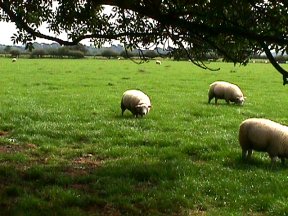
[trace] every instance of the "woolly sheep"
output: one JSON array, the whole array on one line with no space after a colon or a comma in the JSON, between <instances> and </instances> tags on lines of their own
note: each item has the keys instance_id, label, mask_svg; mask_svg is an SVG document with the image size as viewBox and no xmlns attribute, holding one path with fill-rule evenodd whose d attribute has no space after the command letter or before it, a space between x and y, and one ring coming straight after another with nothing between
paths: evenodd
<instances>
[{"instance_id":1,"label":"woolly sheep","mask_svg":"<svg viewBox=\"0 0 288 216\"><path fill-rule=\"evenodd\" d=\"M126 109L130 110L135 117L138 117L139 114L142 118L145 114L146 116L149 112L151 107L151 103L149 98L146 94L139 90L128 90L123 93L123 94L121 102L122 115L123 117L123 114Z\"/></svg>"},{"instance_id":2,"label":"woolly sheep","mask_svg":"<svg viewBox=\"0 0 288 216\"><path fill-rule=\"evenodd\" d=\"M156 60L156 64L157 64L161 65L161 61L160 60Z\"/></svg>"},{"instance_id":3,"label":"woolly sheep","mask_svg":"<svg viewBox=\"0 0 288 216\"><path fill-rule=\"evenodd\" d=\"M238 86L228 82L222 81L216 81L211 84L208 93L208 102L209 104L214 97L215 97L215 104L217 104L217 100L220 99L224 99L229 105L230 101L236 103L234 104L242 105L244 104L245 98L242 92Z\"/></svg>"},{"instance_id":4,"label":"woolly sheep","mask_svg":"<svg viewBox=\"0 0 288 216\"><path fill-rule=\"evenodd\" d=\"M274 163L278 156L283 164L286 158L288 158L288 127L267 119L257 118L250 118L242 122L239 129L239 142L242 149L242 159L250 159L252 154L252 150L266 152L269 154L272 163Z\"/></svg>"},{"instance_id":5,"label":"woolly sheep","mask_svg":"<svg viewBox=\"0 0 288 216\"><path fill-rule=\"evenodd\" d=\"M12 62L16 62L18 60L16 58L12 58Z\"/></svg>"}]
</instances>

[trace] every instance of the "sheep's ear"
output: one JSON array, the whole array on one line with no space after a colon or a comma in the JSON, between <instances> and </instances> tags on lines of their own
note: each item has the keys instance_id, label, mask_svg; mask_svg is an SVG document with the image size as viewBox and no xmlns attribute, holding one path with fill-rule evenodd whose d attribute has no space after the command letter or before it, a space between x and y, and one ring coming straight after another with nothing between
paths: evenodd
<instances>
[{"instance_id":1,"label":"sheep's ear","mask_svg":"<svg viewBox=\"0 0 288 216\"><path fill-rule=\"evenodd\" d=\"M248 97L243 97L245 99Z\"/></svg>"}]
</instances>

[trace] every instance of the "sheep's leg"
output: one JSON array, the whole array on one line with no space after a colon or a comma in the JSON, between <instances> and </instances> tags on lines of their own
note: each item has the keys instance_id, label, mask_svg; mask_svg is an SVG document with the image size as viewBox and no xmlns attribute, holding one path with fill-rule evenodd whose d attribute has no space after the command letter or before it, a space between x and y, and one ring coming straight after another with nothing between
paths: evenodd
<instances>
[{"instance_id":1,"label":"sheep's leg","mask_svg":"<svg viewBox=\"0 0 288 216\"><path fill-rule=\"evenodd\" d=\"M209 95L208 100L209 105L210 103L213 98L214 97L210 97Z\"/></svg>"},{"instance_id":2,"label":"sheep's leg","mask_svg":"<svg viewBox=\"0 0 288 216\"><path fill-rule=\"evenodd\" d=\"M248 152L247 159L250 160L252 155L252 149L249 149Z\"/></svg>"},{"instance_id":3,"label":"sheep's leg","mask_svg":"<svg viewBox=\"0 0 288 216\"><path fill-rule=\"evenodd\" d=\"M217 100L219 99L215 97L215 103L217 106Z\"/></svg>"},{"instance_id":4,"label":"sheep's leg","mask_svg":"<svg viewBox=\"0 0 288 216\"><path fill-rule=\"evenodd\" d=\"M121 105L122 115L123 117L124 112L126 109L125 105L124 107L123 101L121 101Z\"/></svg>"},{"instance_id":5,"label":"sheep's leg","mask_svg":"<svg viewBox=\"0 0 288 216\"><path fill-rule=\"evenodd\" d=\"M212 102L210 101L215 97L212 95L208 95L208 103Z\"/></svg>"},{"instance_id":6,"label":"sheep's leg","mask_svg":"<svg viewBox=\"0 0 288 216\"><path fill-rule=\"evenodd\" d=\"M271 160L271 164L274 165L276 163L277 157L278 156L270 156ZM281 160L282 162L282 159Z\"/></svg>"},{"instance_id":7,"label":"sheep's leg","mask_svg":"<svg viewBox=\"0 0 288 216\"><path fill-rule=\"evenodd\" d=\"M283 157L279 158L281 159L281 164L284 165L285 163L285 158Z\"/></svg>"},{"instance_id":8,"label":"sheep's leg","mask_svg":"<svg viewBox=\"0 0 288 216\"><path fill-rule=\"evenodd\" d=\"M242 150L242 159L245 160L246 159L247 151L246 150Z\"/></svg>"},{"instance_id":9,"label":"sheep's leg","mask_svg":"<svg viewBox=\"0 0 288 216\"><path fill-rule=\"evenodd\" d=\"M252 149L247 149L249 150L244 149L246 150L243 149L242 152L242 159L245 160L245 159L250 160L251 158L252 153Z\"/></svg>"}]
</instances>

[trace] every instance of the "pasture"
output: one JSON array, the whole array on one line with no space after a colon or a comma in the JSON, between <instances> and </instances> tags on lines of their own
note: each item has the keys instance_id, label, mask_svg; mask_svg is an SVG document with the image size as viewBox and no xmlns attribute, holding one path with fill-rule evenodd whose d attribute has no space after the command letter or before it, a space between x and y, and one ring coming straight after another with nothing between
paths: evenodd
<instances>
[{"instance_id":1,"label":"pasture","mask_svg":"<svg viewBox=\"0 0 288 216\"><path fill-rule=\"evenodd\" d=\"M161 66L151 62L138 65L128 60L54 60L46 59L40 60L20 59L15 63L11 63L11 59L0 59L1 88L0 93L0 206L2 215L251 215L285 215L288 211L287 199L288 195L288 160L283 167L279 162L272 168L268 154L255 152L250 163L241 161L241 151L238 141L238 126L244 119L252 117L264 117L287 125L288 87L282 85L282 78L270 64L250 64L244 68L228 63L209 63L212 68L221 67L220 71L208 71L200 69L188 62L162 61ZM244 106L226 105L225 100L218 100L219 105L209 104L207 94L209 84L216 80L224 80L239 84L247 98ZM126 89L140 89L150 96L152 104L151 112L143 118L134 118L128 110L121 116L120 102L122 94Z\"/></svg>"}]
</instances>

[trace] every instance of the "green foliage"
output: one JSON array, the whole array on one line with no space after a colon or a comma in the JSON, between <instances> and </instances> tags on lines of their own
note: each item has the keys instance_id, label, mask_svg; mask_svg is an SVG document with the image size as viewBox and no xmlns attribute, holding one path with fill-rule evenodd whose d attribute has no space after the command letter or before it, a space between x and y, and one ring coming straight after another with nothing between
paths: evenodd
<instances>
[{"instance_id":1,"label":"green foliage","mask_svg":"<svg viewBox=\"0 0 288 216\"><path fill-rule=\"evenodd\" d=\"M43 58L46 53L47 52L43 49L34 49L36 50L32 50L30 57L31 55L31 58Z\"/></svg>"},{"instance_id":2,"label":"green foliage","mask_svg":"<svg viewBox=\"0 0 288 216\"><path fill-rule=\"evenodd\" d=\"M118 55L118 53L117 53L111 49L107 49L109 48L105 49L104 52L103 50L101 54L104 58L105 57L109 59L115 57L119 56Z\"/></svg>"},{"instance_id":3,"label":"green foliage","mask_svg":"<svg viewBox=\"0 0 288 216\"><path fill-rule=\"evenodd\" d=\"M10 51L11 57L19 57L20 53L21 52L17 49L13 49L11 50Z\"/></svg>"},{"instance_id":4,"label":"green foliage","mask_svg":"<svg viewBox=\"0 0 288 216\"><path fill-rule=\"evenodd\" d=\"M139 56L139 55L132 53L134 52L129 51L125 52L127 51L122 51L120 54L121 57L126 58L124 59L130 58L134 56Z\"/></svg>"},{"instance_id":5,"label":"green foliage","mask_svg":"<svg viewBox=\"0 0 288 216\"><path fill-rule=\"evenodd\" d=\"M84 58L84 53L82 51L78 50L71 50L68 52L68 56L73 57L71 58L79 59Z\"/></svg>"},{"instance_id":6,"label":"green foliage","mask_svg":"<svg viewBox=\"0 0 288 216\"><path fill-rule=\"evenodd\" d=\"M272 168L267 154L256 152L251 162L243 162L237 136L239 124L245 119L251 117L263 117L287 124L287 111L282 108L287 106L287 89L280 84L270 64L251 64L245 67L236 67L227 63L210 63L211 67L222 68L216 72L201 70L188 62L162 61L161 67L153 62L139 65L128 61L86 59L82 60L21 59L12 65L9 59L0 59L2 84L0 94L1 105L0 114L0 197L1 215L20 215L27 211L31 215L176 215L283 215L287 210L287 165L281 166L279 162ZM247 98L244 106L228 105L223 101L219 101L219 105L209 104L207 93L209 84L216 80L225 80L239 84ZM126 89L141 89L151 97L152 110L146 117L135 119L128 110L121 116L120 102L122 94Z\"/></svg>"},{"instance_id":7,"label":"green foliage","mask_svg":"<svg viewBox=\"0 0 288 216\"><path fill-rule=\"evenodd\" d=\"M153 50L148 50L144 52L144 56L152 59L153 58L157 57L159 55Z\"/></svg>"},{"instance_id":8,"label":"green foliage","mask_svg":"<svg viewBox=\"0 0 288 216\"><path fill-rule=\"evenodd\" d=\"M11 46L6 46L4 49L5 54L6 53L9 53L11 50Z\"/></svg>"},{"instance_id":9,"label":"green foliage","mask_svg":"<svg viewBox=\"0 0 288 216\"><path fill-rule=\"evenodd\" d=\"M83 55L88 51L81 45L78 46L67 46L61 47L57 49L51 49L46 52L52 57L55 58L61 58L65 57L79 59L86 57Z\"/></svg>"}]
</instances>

